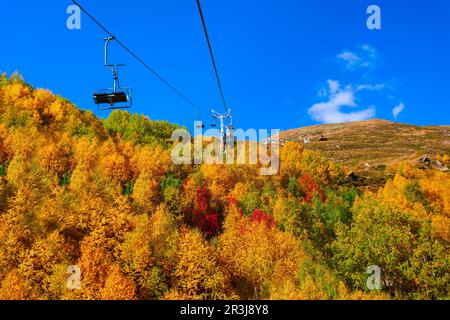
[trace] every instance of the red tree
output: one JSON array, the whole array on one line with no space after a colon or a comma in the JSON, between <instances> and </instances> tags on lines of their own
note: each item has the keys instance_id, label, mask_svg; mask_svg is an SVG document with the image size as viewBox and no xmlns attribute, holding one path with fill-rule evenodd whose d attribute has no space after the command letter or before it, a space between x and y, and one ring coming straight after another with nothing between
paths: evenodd
<instances>
[{"instance_id":1,"label":"red tree","mask_svg":"<svg viewBox=\"0 0 450 320\"><path fill-rule=\"evenodd\" d=\"M274 225L274 221L272 216L268 214L266 214L260 209L255 209L253 212L252 216L252 220L261 223L265 223L268 227L272 227Z\"/></svg>"},{"instance_id":2,"label":"red tree","mask_svg":"<svg viewBox=\"0 0 450 320\"><path fill-rule=\"evenodd\" d=\"M317 194L322 202L322 203L326 202L327 199L324 192L308 173L304 173L299 179L299 184L304 194L304 198L307 203L311 203L313 198Z\"/></svg>"},{"instance_id":3,"label":"red tree","mask_svg":"<svg viewBox=\"0 0 450 320\"><path fill-rule=\"evenodd\" d=\"M194 226L200 230L208 237L212 237L218 235L220 228L220 218L218 213L209 207L209 196L207 191L204 187L197 190L196 200L194 205L193 216L193 222Z\"/></svg>"}]
</instances>

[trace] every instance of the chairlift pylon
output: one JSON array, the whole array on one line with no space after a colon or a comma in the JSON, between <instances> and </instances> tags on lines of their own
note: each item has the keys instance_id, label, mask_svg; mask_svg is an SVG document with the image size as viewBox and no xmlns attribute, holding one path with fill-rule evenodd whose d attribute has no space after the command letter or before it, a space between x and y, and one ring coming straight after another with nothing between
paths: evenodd
<instances>
[{"instance_id":1,"label":"chairlift pylon","mask_svg":"<svg viewBox=\"0 0 450 320\"><path fill-rule=\"evenodd\" d=\"M115 40L114 36L103 39L105 40L105 45L104 49L105 53L104 60L105 58L104 65L105 67L112 72L114 81L113 88L102 89L98 92L93 94L94 101L100 110L108 110L123 109L127 109L132 107L132 88L126 87L121 88L119 80L118 68L126 66L123 64L110 64L108 60L108 47L111 41Z\"/></svg>"}]
</instances>

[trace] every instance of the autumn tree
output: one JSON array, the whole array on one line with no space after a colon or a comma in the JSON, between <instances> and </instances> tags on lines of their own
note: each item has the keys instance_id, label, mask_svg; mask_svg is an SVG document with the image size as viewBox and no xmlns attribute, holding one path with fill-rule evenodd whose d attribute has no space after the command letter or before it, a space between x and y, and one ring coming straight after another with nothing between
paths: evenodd
<instances>
[{"instance_id":1,"label":"autumn tree","mask_svg":"<svg viewBox=\"0 0 450 320\"><path fill-rule=\"evenodd\" d=\"M225 220L224 232L220 237L220 250L223 263L228 273L238 280L235 287L241 298L269 298L274 286L278 286L282 283L289 282L295 287L295 279L299 264L305 256L304 252L292 235L276 230L271 223L267 223L266 219L257 219L262 215L256 211L255 218L244 217L236 205L231 204Z\"/></svg>"},{"instance_id":2,"label":"autumn tree","mask_svg":"<svg viewBox=\"0 0 450 320\"><path fill-rule=\"evenodd\" d=\"M125 276L121 271L119 265L114 265L109 268L108 276L107 274L104 287L101 290L100 295L102 300L135 300L135 285L133 281Z\"/></svg>"},{"instance_id":3,"label":"autumn tree","mask_svg":"<svg viewBox=\"0 0 450 320\"><path fill-rule=\"evenodd\" d=\"M174 278L173 287L166 297L166 299L191 299L195 300L216 299L230 299L236 297L233 292L230 286L230 281L227 274L222 270L217 253L198 231L193 231L188 229L184 229L181 234L178 255L178 263L173 274Z\"/></svg>"},{"instance_id":4,"label":"autumn tree","mask_svg":"<svg viewBox=\"0 0 450 320\"><path fill-rule=\"evenodd\" d=\"M434 240L430 234L428 224L423 222L411 211L397 207L376 198L372 195L367 195L355 203L353 210L354 220L352 226L343 228L338 230L337 239L333 246L334 254L334 260L341 274L353 288L364 290L367 277L365 271L368 266L376 265L381 268L385 288L395 297L422 297L432 298L445 292L443 285L446 280L441 277L443 270L448 267L442 251L445 245ZM429 270L426 275L421 272L424 268ZM425 289L431 285L435 290ZM427 253L431 246L435 248Z\"/></svg>"}]
</instances>

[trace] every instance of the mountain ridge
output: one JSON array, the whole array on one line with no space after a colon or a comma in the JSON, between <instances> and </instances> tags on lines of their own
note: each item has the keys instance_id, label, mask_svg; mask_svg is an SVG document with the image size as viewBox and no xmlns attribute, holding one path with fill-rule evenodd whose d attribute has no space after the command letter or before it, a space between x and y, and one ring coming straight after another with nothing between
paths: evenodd
<instances>
[{"instance_id":1,"label":"mountain ridge","mask_svg":"<svg viewBox=\"0 0 450 320\"><path fill-rule=\"evenodd\" d=\"M338 162L342 162L348 165L367 164L372 166L387 165L404 161L417 161L421 156L426 155L433 157L450 153L450 125L438 126L429 125L422 126L400 123L382 119L372 119L364 121L330 124L324 124L291 129L284 131L279 134L280 143L283 144L288 141L301 141L306 149L321 151L328 159Z\"/></svg>"}]
</instances>

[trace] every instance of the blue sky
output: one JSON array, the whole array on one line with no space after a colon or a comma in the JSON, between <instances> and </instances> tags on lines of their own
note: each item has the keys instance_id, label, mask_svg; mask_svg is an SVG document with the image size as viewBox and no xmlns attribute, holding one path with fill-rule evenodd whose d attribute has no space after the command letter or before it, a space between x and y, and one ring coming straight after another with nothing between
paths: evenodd
<instances>
[{"instance_id":1,"label":"blue sky","mask_svg":"<svg viewBox=\"0 0 450 320\"><path fill-rule=\"evenodd\" d=\"M393 109L397 110L399 122L418 124L450 124L450 0L415 1L403 0L275 0L203 0L203 7L228 103L232 109L236 126L242 128L286 129L326 122L355 120L373 117L394 120ZM111 75L103 66L103 32L83 14L80 30L67 30L66 25L66 10L72 1L27 1L2 2L0 70L10 73L18 69L33 86L47 88L71 100L81 108L94 110L102 118L109 113L96 111L92 99L92 92L111 85ZM188 97L203 108L223 110L200 21L194 0L127 0L101 0L93 1L79 1L119 38ZM143 113L154 119L163 119L190 127L195 117L192 107L167 88L119 47L111 46L111 61L128 64L121 72L121 83L134 89L134 112ZM366 8L372 4L378 5L382 11L382 30L368 30ZM202 120L210 124L210 115L200 113Z\"/></svg>"}]
</instances>

